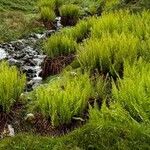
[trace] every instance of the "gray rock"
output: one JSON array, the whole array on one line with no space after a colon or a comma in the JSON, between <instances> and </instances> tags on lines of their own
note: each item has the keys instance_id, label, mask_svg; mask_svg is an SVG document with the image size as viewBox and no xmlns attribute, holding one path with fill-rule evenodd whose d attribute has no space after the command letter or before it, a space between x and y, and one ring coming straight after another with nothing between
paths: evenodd
<instances>
[{"instance_id":1,"label":"gray rock","mask_svg":"<svg viewBox=\"0 0 150 150\"><path fill-rule=\"evenodd\" d=\"M0 60L1 60L7 57L7 54L5 50L1 48L0 49Z\"/></svg>"}]
</instances>

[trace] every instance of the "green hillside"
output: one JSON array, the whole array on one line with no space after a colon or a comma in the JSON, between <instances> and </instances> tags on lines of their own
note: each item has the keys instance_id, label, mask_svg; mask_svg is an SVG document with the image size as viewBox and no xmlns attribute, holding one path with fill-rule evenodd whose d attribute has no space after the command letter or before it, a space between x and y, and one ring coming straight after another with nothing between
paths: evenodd
<instances>
[{"instance_id":1,"label":"green hillside","mask_svg":"<svg viewBox=\"0 0 150 150\"><path fill-rule=\"evenodd\" d=\"M40 56L47 55L42 64L42 71L40 74L43 79L39 86L35 87L30 92L24 92L28 76L14 67L3 61L0 62L0 150L150 150L150 47L150 0L38 0L40 1L32 0L0 0L0 43L4 43L23 38L33 33L40 33L40 30L51 35L41 40L36 46L40 46L42 53L38 52ZM15 137L8 137L5 125L13 123L15 130ZM38 67L34 65L35 59L29 58L34 48L27 55L32 64L26 67ZM61 20L62 28L59 28L55 20L57 16L61 16ZM22 50L22 46L19 50L15 48L13 55L17 51ZM10 42L8 45L14 46ZM17 120L13 122L14 117Z\"/></svg>"}]
</instances>

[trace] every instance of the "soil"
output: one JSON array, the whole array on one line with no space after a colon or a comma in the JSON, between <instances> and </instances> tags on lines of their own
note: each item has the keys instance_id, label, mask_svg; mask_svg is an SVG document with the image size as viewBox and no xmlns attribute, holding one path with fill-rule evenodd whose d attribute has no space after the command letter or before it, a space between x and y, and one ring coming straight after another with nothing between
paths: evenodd
<instances>
[{"instance_id":1,"label":"soil","mask_svg":"<svg viewBox=\"0 0 150 150\"><path fill-rule=\"evenodd\" d=\"M14 105L11 110L10 113L2 112L1 110L0 117L0 135L2 134L5 128L7 128L7 125L10 124L11 124L16 131L22 130L23 126L23 121L21 121L25 118L22 117L25 110L25 104L19 103L18 103Z\"/></svg>"},{"instance_id":2,"label":"soil","mask_svg":"<svg viewBox=\"0 0 150 150\"><path fill-rule=\"evenodd\" d=\"M87 112L85 116L84 117L85 121L80 120L76 120L72 119L71 123L57 127L53 127L50 122L50 119L47 118L42 115L43 114L38 113L34 114L34 118L30 120L26 120L25 118L25 114L26 106L25 104L18 103L13 106L12 110L9 114L2 112L0 114L0 135L3 135L4 130L7 130L7 125L10 124L14 128L15 134L21 132L31 133L38 134L44 136L60 136L72 131L73 130L76 128L80 127L85 124L85 123L87 119ZM7 136L6 134L4 137ZM9 132L8 133L9 135Z\"/></svg>"},{"instance_id":3,"label":"soil","mask_svg":"<svg viewBox=\"0 0 150 150\"><path fill-rule=\"evenodd\" d=\"M61 24L64 26L73 26L77 24L78 20L78 18L75 18L67 16L62 16L61 19Z\"/></svg>"},{"instance_id":4,"label":"soil","mask_svg":"<svg viewBox=\"0 0 150 150\"><path fill-rule=\"evenodd\" d=\"M48 76L53 75L59 74L67 65L71 64L75 57L75 55L74 54L70 54L67 56L61 56L54 58L50 58L46 57L43 64L42 69L41 75L40 76L44 79L46 79Z\"/></svg>"},{"instance_id":5,"label":"soil","mask_svg":"<svg viewBox=\"0 0 150 150\"><path fill-rule=\"evenodd\" d=\"M55 23L56 22L48 21L43 20L43 23L44 25L47 30L56 30L57 27Z\"/></svg>"}]
</instances>

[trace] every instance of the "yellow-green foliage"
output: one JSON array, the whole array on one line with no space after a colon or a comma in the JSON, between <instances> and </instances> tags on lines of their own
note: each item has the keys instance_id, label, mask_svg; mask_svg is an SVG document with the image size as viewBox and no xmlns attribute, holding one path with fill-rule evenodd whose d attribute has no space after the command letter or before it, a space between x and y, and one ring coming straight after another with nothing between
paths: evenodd
<instances>
[{"instance_id":1,"label":"yellow-green foliage","mask_svg":"<svg viewBox=\"0 0 150 150\"><path fill-rule=\"evenodd\" d=\"M150 140L149 133L150 129L148 125L148 124L143 126L143 124L138 123L134 120L131 117L128 113L128 112L123 109L120 105L121 104L115 103L117 104L112 104L109 109L104 103L102 106L101 110L94 108L95 109L90 109L89 130L86 132L82 133L82 136L78 138L80 140L79 141L84 138L82 138L83 135L89 135L90 133L90 129L93 131L90 137L92 138L89 139L83 142L85 143L89 141L89 140L95 143L96 142L96 143L94 147L96 149L124 149L148 149L149 147L149 138ZM97 136L98 136L95 141L95 142L92 140ZM98 144L96 141L100 142Z\"/></svg>"},{"instance_id":2,"label":"yellow-green foliage","mask_svg":"<svg viewBox=\"0 0 150 150\"><path fill-rule=\"evenodd\" d=\"M139 45L139 40L131 35L127 35L123 34L120 35L116 33L112 34L103 34L102 38L98 39L94 38L87 41L82 45L80 47L77 54L79 63L80 63L82 68L92 70L96 68L100 71L105 72L114 71L118 72L119 71L124 59L127 59L131 61L135 60L137 56Z\"/></svg>"},{"instance_id":3,"label":"yellow-green foliage","mask_svg":"<svg viewBox=\"0 0 150 150\"><path fill-rule=\"evenodd\" d=\"M38 5L40 13L41 19L45 20L46 21L54 21L56 17L55 12L56 4L56 0L39 0Z\"/></svg>"},{"instance_id":4,"label":"yellow-green foliage","mask_svg":"<svg viewBox=\"0 0 150 150\"><path fill-rule=\"evenodd\" d=\"M114 83L112 93L114 101L116 101L120 103L129 113L133 119L134 119L139 122L145 122L150 121L150 64L145 62L140 59L140 60L132 65L129 65L131 64L127 62L125 63L124 72L124 78L119 80L116 86Z\"/></svg>"},{"instance_id":5,"label":"yellow-green foliage","mask_svg":"<svg viewBox=\"0 0 150 150\"><path fill-rule=\"evenodd\" d=\"M66 36L73 39L78 42L82 42L81 41L89 36L92 25L93 25L92 22L95 18L91 17L87 18L86 20L82 20L78 22L76 26L68 28L64 28L60 33L63 35L67 35Z\"/></svg>"},{"instance_id":6,"label":"yellow-green foliage","mask_svg":"<svg viewBox=\"0 0 150 150\"><path fill-rule=\"evenodd\" d=\"M13 104L19 100L20 95L23 91L25 87L26 79L25 75L23 75L18 71L17 71L16 67L9 67L8 63L4 62L1 62L0 65L0 106L2 106L3 110L4 111L9 112Z\"/></svg>"},{"instance_id":7,"label":"yellow-green foliage","mask_svg":"<svg viewBox=\"0 0 150 150\"><path fill-rule=\"evenodd\" d=\"M95 96L98 100L100 98L102 101L106 99L106 97L107 99L110 93L110 89L108 79L108 77L100 76L98 74L93 82L94 82L94 87L96 94L95 92Z\"/></svg>"},{"instance_id":8,"label":"yellow-green foliage","mask_svg":"<svg viewBox=\"0 0 150 150\"><path fill-rule=\"evenodd\" d=\"M96 68L102 71L106 72L110 72L114 74L114 70L116 73L123 69L123 60L125 59L129 59L127 60L132 61L141 56L142 57L148 61L149 61L150 55L150 46L149 42L150 32L150 14L148 11L144 11L140 14L130 14L129 11L120 11L118 12L117 12L105 14L100 18L96 20L96 19L93 20L91 28L91 37L85 42L81 45L77 53L78 58L80 65L81 63L82 68L90 69L94 69Z\"/></svg>"},{"instance_id":9,"label":"yellow-green foliage","mask_svg":"<svg viewBox=\"0 0 150 150\"><path fill-rule=\"evenodd\" d=\"M90 122L94 124L95 123L99 125L99 127L105 128L106 126L111 128L113 126L117 125L119 126L124 124L127 128L129 124L131 125L132 123L132 126L134 121L127 112L128 111L124 110L122 106L118 103L113 104L108 108L105 103L106 102L103 102L101 110L98 110L96 106L93 108L91 107L89 111L90 121ZM109 136L108 134L107 136ZM109 130L108 131L109 133ZM115 133L115 130L114 131Z\"/></svg>"},{"instance_id":10,"label":"yellow-green foliage","mask_svg":"<svg viewBox=\"0 0 150 150\"><path fill-rule=\"evenodd\" d=\"M140 14L132 14L128 11L121 11L117 12L116 10L116 12L105 14L103 14L101 18L94 22L94 25L92 31L92 36L100 38L101 37L103 33L111 33L116 32L120 34L123 32L126 34L131 34L138 37L139 39L144 40L149 38L150 36L150 25L149 27L150 21L150 12L146 11L144 11Z\"/></svg>"},{"instance_id":11,"label":"yellow-green foliage","mask_svg":"<svg viewBox=\"0 0 150 150\"><path fill-rule=\"evenodd\" d=\"M63 55L67 55L71 53L74 53L76 50L76 42L72 39L64 35L58 34L57 36L57 34L53 36L48 39L45 43L44 48L44 52L50 57L54 57Z\"/></svg>"},{"instance_id":12,"label":"yellow-green foliage","mask_svg":"<svg viewBox=\"0 0 150 150\"><path fill-rule=\"evenodd\" d=\"M42 19L46 21L54 21L56 17L55 12L53 11L54 10L49 7L45 6L40 8L42 9L39 11L41 11L40 14Z\"/></svg>"},{"instance_id":13,"label":"yellow-green foliage","mask_svg":"<svg viewBox=\"0 0 150 150\"><path fill-rule=\"evenodd\" d=\"M44 85L40 87L33 92L34 106L34 108L38 111L42 112L43 115L51 118L51 124L54 126L58 126L64 124L70 123L73 117L77 117L81 116L81 115L88 104L88 100L92 94L92 87L90 79L88 74L83 74L72 72L70 73L66 73L59 78L53 80L46 85Z\"/></svg>"},{"instance_id":14,"label":"yellow-green foliage","mask_svg":"<svg viewBox=\"0 0 150 150\"><path fill-rule=\"evenodd\" d=\"M68 17L79 18L80 14L80 7L78 5L70 4L66 4L68 5L64 5L60 7L59 12L60 10L60 15L64 17Z\"/></svg>"}]
</instances>

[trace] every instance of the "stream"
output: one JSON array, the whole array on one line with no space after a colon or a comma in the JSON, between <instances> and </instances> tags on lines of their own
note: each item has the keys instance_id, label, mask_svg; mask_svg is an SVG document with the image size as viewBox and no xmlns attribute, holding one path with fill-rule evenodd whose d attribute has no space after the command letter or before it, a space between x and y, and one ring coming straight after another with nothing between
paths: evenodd
<instances>
[{"instance_id":1,"label":"stream","mask_svg":"<svg viewBox=\"0 0 150 150\"><path fill-rule=\"evenodd\" d=\"M14 65L18 67L23 73L26 73L27 79L27 83L26 90L27 92L32 90L39 85L42 81L42 77L40 77L40 74L42 70L41 66L46 56L42 53L42 49L41 51L38 46L39 42L41 42L51 36L56 30L47 30L49 31L45 31L42 33L34 33L23 39L21 39L7 43L0 44L0 60L2 60L4 59L8 61L10 65ZM61 18L59 17L56 18L57 26L57 30L58 30L62 27L61 24Z\"/></svg>"}]
</instances>

